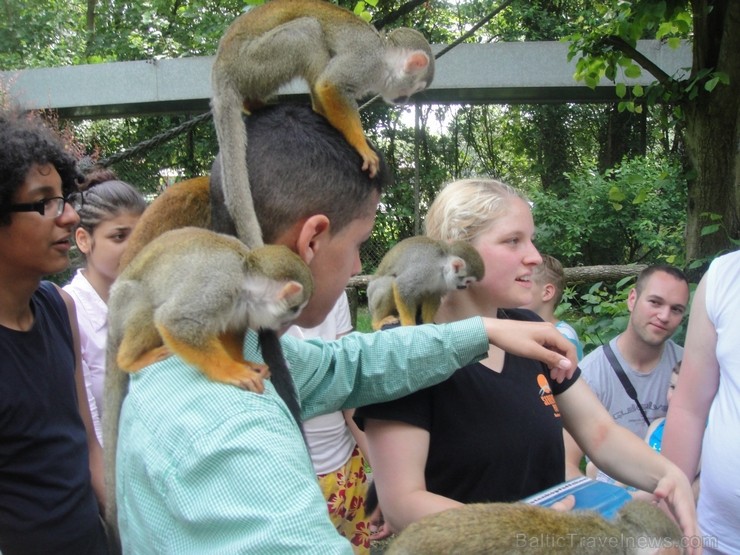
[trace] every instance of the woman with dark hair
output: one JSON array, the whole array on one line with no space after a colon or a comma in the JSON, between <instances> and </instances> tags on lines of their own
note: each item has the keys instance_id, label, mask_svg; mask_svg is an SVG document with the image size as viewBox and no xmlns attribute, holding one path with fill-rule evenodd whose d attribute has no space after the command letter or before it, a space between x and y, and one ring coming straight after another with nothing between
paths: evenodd
<instances>
[{"instance_id":1,"label":"woman with dark hair","mask_svg":"<svg viewBox=\"0 0 740 555\"><path fill-rule=\"evenodd\" d=\"M107 553L105 534L99 515L99 506L103 506L102 453L94 433L81 372L75 305L69 296L43 277L67 269L72 232L80 219L67 199L77 188L78 174L73 160L53 133L38 122L12 114L0 113L0 300L0 551L5 555L49 553L74 555Z\"/></svg>"},{"instance_id":2,"label":"woman with dark hair","mask_svg":"<svg viewBox=\"0 0 740 555\"><path fill-rule=\"evenodd\" d=\"M82 368L92 418L98 440L102 446L103 391L105 372L105 348L107 336L107 304L110 287L119 273L119 262L133 230L146 206L146 200L132 185L118 179L111 170L99 169L89 173L79 192L72 195L80 221L75 230L74 239L84 263L77 271L70 283L64 286L64 290L71 295L76 305L80 335Z\"/></svg>"}]
</instances>

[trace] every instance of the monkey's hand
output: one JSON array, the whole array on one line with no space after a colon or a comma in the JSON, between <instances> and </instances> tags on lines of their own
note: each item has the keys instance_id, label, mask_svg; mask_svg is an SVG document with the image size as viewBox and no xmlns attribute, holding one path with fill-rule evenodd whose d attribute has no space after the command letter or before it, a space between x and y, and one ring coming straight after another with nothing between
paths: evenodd
<instances>
[{"instance_id":1,"label":"monkey's hand","mask_svg":"<svg viewBox=\"0 0 740 555\"><path fill-rule=\"evenodd\" d=\"M235 386L248 391L260 394L264 392L264 380L270 377L270 373L267 365L246 361L242 362L231 359L214 357L210 360L202 364L197 364L203 373L211 380Z\"/></svg>"},{"instance_id":2,"label":"monkey's hand","mask_svg":"<svg viewBox=\"0 0 740 555\"><path fill-rule=\"evenodd\" d=\"M378 321L372 323L372 327L374 331L380 331L384 326L393 325L400 325L399 317L391 315L385 317Z\"/></svg>"},{"instance_id":3,"label":"monkey's hand","mask_svg":"<svg viewBox=\"0 0 740 555\"><path fill-rule=\"evenodd\" d=\"M269 377L268 366L244 360L241 351L241 334L226 333L219 336L206 336L195 344L174 335L164 326L159 325L158 330L166 345L186 362L195 366L211 380L232 385L256 393L261 393L265 390L263 380Z\"/></svg>"}]
</instances>

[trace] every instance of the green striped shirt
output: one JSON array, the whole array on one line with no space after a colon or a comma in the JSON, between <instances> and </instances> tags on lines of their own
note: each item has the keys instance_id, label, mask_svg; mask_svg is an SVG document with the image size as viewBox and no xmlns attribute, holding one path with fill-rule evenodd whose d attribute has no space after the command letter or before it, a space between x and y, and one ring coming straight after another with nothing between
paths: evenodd
<instances>
[{"instance_id":1,"label":"green striped shirt","mask_svg":"<svg viewBox=\"0 0 740 555\"><path fill-rule=\"evenodd\" d=\"M125 553L143 554L308 554L353 553L349 542L337 534L330 519L299 429L269 381L262 395L208 380L202 373L173 356L132 375L121 415L117 461L117 495L120 529ZM456 369L486 356L489 344L480 317L450 324L404 327L373 334L352 333L335 342L304 341L284 335L281 341L301 402L303 417L389 400L445 380ZM245 358L261 362L255 334L250 333L245 343Z\"/></svg>"}]
</instances>

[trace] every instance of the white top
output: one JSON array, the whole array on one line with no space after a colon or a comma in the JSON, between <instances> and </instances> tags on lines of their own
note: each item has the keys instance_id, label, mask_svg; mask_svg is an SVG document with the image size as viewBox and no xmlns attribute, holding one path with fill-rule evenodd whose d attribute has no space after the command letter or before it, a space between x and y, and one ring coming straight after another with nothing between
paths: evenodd
<instances>
[{"instance_id":1,"label":"white top","mask_svg":"<svg viewBox=\"0 0 740 555\"><path fill-rule=\"evenodd\" d=\"M108 310L107 306L83 274L79 268L71 282L62 288L70 294L75 302L80 336L82 369L95 432L101 445L103 445L101 421L103 414L103 399L107 330L107 318Z\"/></svg>"},{"instance_id":2,"label":"white top","mask_svg":"<svg viewBox=\"0 0 740 555\"><path fill-rule=\"evenodd\" d=\"M707 315L717 331L716 357L719 364L720 377L718 390L710 408L707 425L703 438L698 509L699 526L703 534L717 539L721 553L740 553L740 478L737 470L740 458L740 250L715 259L708 270L706 277L706 303ZM705 548L705 554L716 552Z\"/></svg>"},{"instance_id":3,"label":"white top","mask_svg":"<svg viewBox=\"0 0 740 555\"><path fill-rule=\"evenodd\" d=\"M350 458L356 443L345 421L342 411L337 411L309 419L303 422L304 431L313 465L317 475L327 474L341 468ZM352 331L351 318L346 294L343 294L322 323L314 328L303 328L296 326L291 326L286 333L302 339L320 338L328 340L333 340L340 336Z\"/></svg>"}]
</instances>

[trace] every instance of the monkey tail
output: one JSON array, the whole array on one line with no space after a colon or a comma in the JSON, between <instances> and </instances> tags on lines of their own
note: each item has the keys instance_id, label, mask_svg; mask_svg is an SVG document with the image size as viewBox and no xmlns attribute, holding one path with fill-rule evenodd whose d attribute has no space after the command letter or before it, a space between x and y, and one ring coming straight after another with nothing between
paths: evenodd
<instances>
[{"instance_id":1,"label":"monkey tail","mask_svg":"<svg viewBox=\"0 0 740 555\"><path fill-rule=\"evenodd\" d=\"M271 380L277 393L285 403L298 426L305 440L305 435L300 416L300 407L296 390L286 362L283 355L281 346L277 335L274 330L262 329L258 333L258 338L264 361L269 367L271 375Z\"/></svg>"},{"instance_id":2,"label":"monkey tail","mask_svg":"<svg viewBox=\"0 0 740 555\"><path fill-rule=\"evenodd\" d=\"M221 158L221 184L226 207L235 225L238 238L251 249L263 246L261 229L256 216L249 180L246 157L247 141L246 127L242 115L242 98L231 85L222 85L219 90L214 90L214 95L211 102L216 132Z\"/></svg>"},{"instance_id":3,"label":"monkey tail","mask_svg":"<svg viewBox=\"0 0 740 555\"><path fill-rule=\"evenodd\" d=\"M128 391L128 375L119 368L114 360L117 349L114 339L109 336L108 343L106 364L105 387L104 386L106 412L103 427L104 480L106 496L105 519L109 555L120 555L122 551L119 532L116 499L115 465L117 448L119 418L123 401Z\"/></svg>"}]
</instances>

